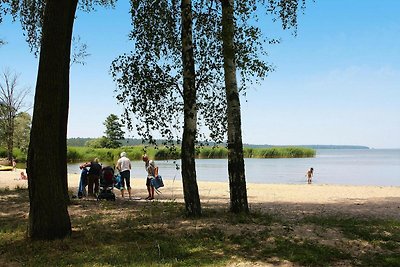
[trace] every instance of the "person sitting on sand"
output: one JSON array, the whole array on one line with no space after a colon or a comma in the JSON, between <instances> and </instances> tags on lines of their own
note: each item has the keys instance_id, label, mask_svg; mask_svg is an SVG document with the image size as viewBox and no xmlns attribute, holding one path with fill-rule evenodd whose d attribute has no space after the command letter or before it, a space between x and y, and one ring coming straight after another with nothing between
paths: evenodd
<instances>
[{"instance_id":1,"label":"person sitting on sand","mask_svg":"<svg viewBox=\"0 0 400 267\"><path fill-rule=\"evenodd\" d=\"M23 171L22 173L21 171L20 176L20 180L28 180L28 178Z\"/></svg>"},{"instance_id":2,"label":"person sitting on sand","mask_svg":"<svg viewBox=\"0 0 400 267\"><path fill-rule=\"evenodd\" d=\"M311 167L307 172L305 176L307 177L308 184L311 184L312 182L313 172L313 168Z\"/></svg>"}]
</instances>

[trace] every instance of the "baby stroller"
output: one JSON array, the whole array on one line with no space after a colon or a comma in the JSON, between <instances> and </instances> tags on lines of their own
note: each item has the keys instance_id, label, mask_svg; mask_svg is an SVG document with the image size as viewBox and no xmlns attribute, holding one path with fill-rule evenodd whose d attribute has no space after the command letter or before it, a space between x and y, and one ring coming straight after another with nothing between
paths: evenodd
<instances>
[{"instance_id":1,"label":"baby stroller","mask_svg":"<svg viewBox=\"0 0 400 267\"><path fill-rule=\"evenodd\" d=\"M114 185L114 170L111 166L107 166L102 168L100 177L99 188L99 193L97 199L98 200L103 199L115 201L116 197L113 191Z\"/></svg>"}]
</instances>

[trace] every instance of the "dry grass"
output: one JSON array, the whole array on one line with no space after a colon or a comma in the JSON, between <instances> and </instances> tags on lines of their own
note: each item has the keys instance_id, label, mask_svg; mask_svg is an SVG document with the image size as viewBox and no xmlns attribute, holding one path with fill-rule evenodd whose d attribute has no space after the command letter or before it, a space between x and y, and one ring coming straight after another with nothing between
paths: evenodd
<instances>
[{"instance_id":1,"label":"dry grass","mask_svg":"<svg viewBox=\"0 0 400 267\"><path fill-rule=\"evenodd\" d=\"M184 205L167 199L151 202L122 200L118 198L116 202L98 201L91 199L73 200L69 208L73 229L72 236L63 240L32 242L24 238L28 216L29 204L26 188L15 190L1 190L0 198L0 266L242 266L397 266L400 262L400 221L395 218L380 218L371 213L349 214L344 207L343 214L326 206L322 210L308 205L288 207L283 204L253 205L250 215L234 215L227 212L226 207L210 202L203 203L203 217L196 219L187 218L183 211Z\"/></svg>"}]
</instances>

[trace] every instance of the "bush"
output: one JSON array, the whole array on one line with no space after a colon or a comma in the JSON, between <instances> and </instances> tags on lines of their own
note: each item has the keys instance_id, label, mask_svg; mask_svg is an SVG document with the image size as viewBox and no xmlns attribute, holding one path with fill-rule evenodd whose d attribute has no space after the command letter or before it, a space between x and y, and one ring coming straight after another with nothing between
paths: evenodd
<instances>
[{"instance_id":1,"label":"bush","mask_svg":"<svg viewBox=\"0 0 400 267\"><path fill-rule=\"evenodd\" d=\"M159 148L155 150L154 159L159 160L175 159L180 158L180 153L178 153L178 151L171 148L167 148L163 147L165 148Z\"/></svg>"},{"instance_id":2,"label":"bush","mask_svg":"<svg viewBox=\"0 0 400 267\"><path fill-rule=\"evenodd\" d=\"M25 151L24 153L21 149L17 148L14 148L13 151L13 156L17 162L22 163L26 162L27 160L27 155Z\"/></svg>"},{"instance_id":3,"label":"bush","mask_svg":"<svg viewBox=\"0 0 400 267\"><path fill-rule=\"evenodd\" d=\"M2 158L6 158L8 153L7 154L7 149L2 147L0 147L0 157Z\"/></svg>"},{"instance_id":4,"label":"bush","mask_svg":"<svg viewBox=\"0 0 400 267\"><path fill-rule=\"evenodd\" d=\"M69 147L67 149L67 158L68 162L75 162L80 160L81 158L81 156L78 151L77 148Z\"/></svg>"},{"instance_id":5,"label":"bush","mask_svg":"<svg viewBox=\"0 0 400 267\"><path fill-rule=\"evenodd\" d=\"M27 158L27 154L20 149L18 148L14 148L13 151L13 158L18 162L22 163L26 162ZM0 147L0 158L7 158L8 156L8 152L6 148L2 147Z\"/></svg>"},{"instance_id":6,"label":"bush","mask_svg":"<svg viewBox=\"0 0 400 267\"><path fill-rule=\"evenodd\" d=\"M244 157L247 158L253 158L255 156L254 153L254 149L252 148L244 148L243 153L244 153Z\"/></svg>"},{"instance_id":7,"label":"bush","mask_svg":"<svg viewBox=\"0 0 400 267\"><path fill-rule=\"evenodd\" d=\"M201 147L197 149L196 154L198 158L208 159L217 158L227 158L228 152L227 148L223 147L219 147L215 146L216 147Z\"/></svg>"},{"instance_id":8,"label":"bush","mask_svg":"<svg viewBox=\"0 0 400 267\"><path fill-rule=\"evenodd\" d=\"M315 155L315 150L307 148L295 147L274 147L270 148L258 149L253 149L253 153L254 157L259 158L295 158L314 157Z\"/></svg>"}]
</instances>

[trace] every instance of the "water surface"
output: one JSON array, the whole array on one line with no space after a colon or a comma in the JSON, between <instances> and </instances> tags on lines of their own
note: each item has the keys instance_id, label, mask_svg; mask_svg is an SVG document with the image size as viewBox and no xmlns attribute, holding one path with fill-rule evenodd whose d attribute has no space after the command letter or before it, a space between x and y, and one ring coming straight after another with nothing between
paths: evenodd
<instances>
[{"instance_id":1,"label":"water surface","mask_svg":"<svg viewBox=\"0 0 400 267\"><path fill-rule=\"evenodd\" d=\"M313 167L315 171L313 182L317 184L367 185L388 186L400 186L400 149L371 149L367 150L345 149L323 149L317 150L316 158L276 159L245 159L246 175L247 182L252 183L269 183L302 184L306 183L306 179L305 174L308 168ZM202 181L219 181L224 182L228 181L227 164L227 159L196 159L197 180ZM176 164L172 161L157 161L156 163L160 169L160 174L167 179L172 179L181 180L180 170L176 170ZM146 172L142 161L132 161L132 175L133 179L145 179ZM68 173L80 173L79 164L68 164ZM180 166L180 160L176 163Z\"/></svg>"}]
</instances>

